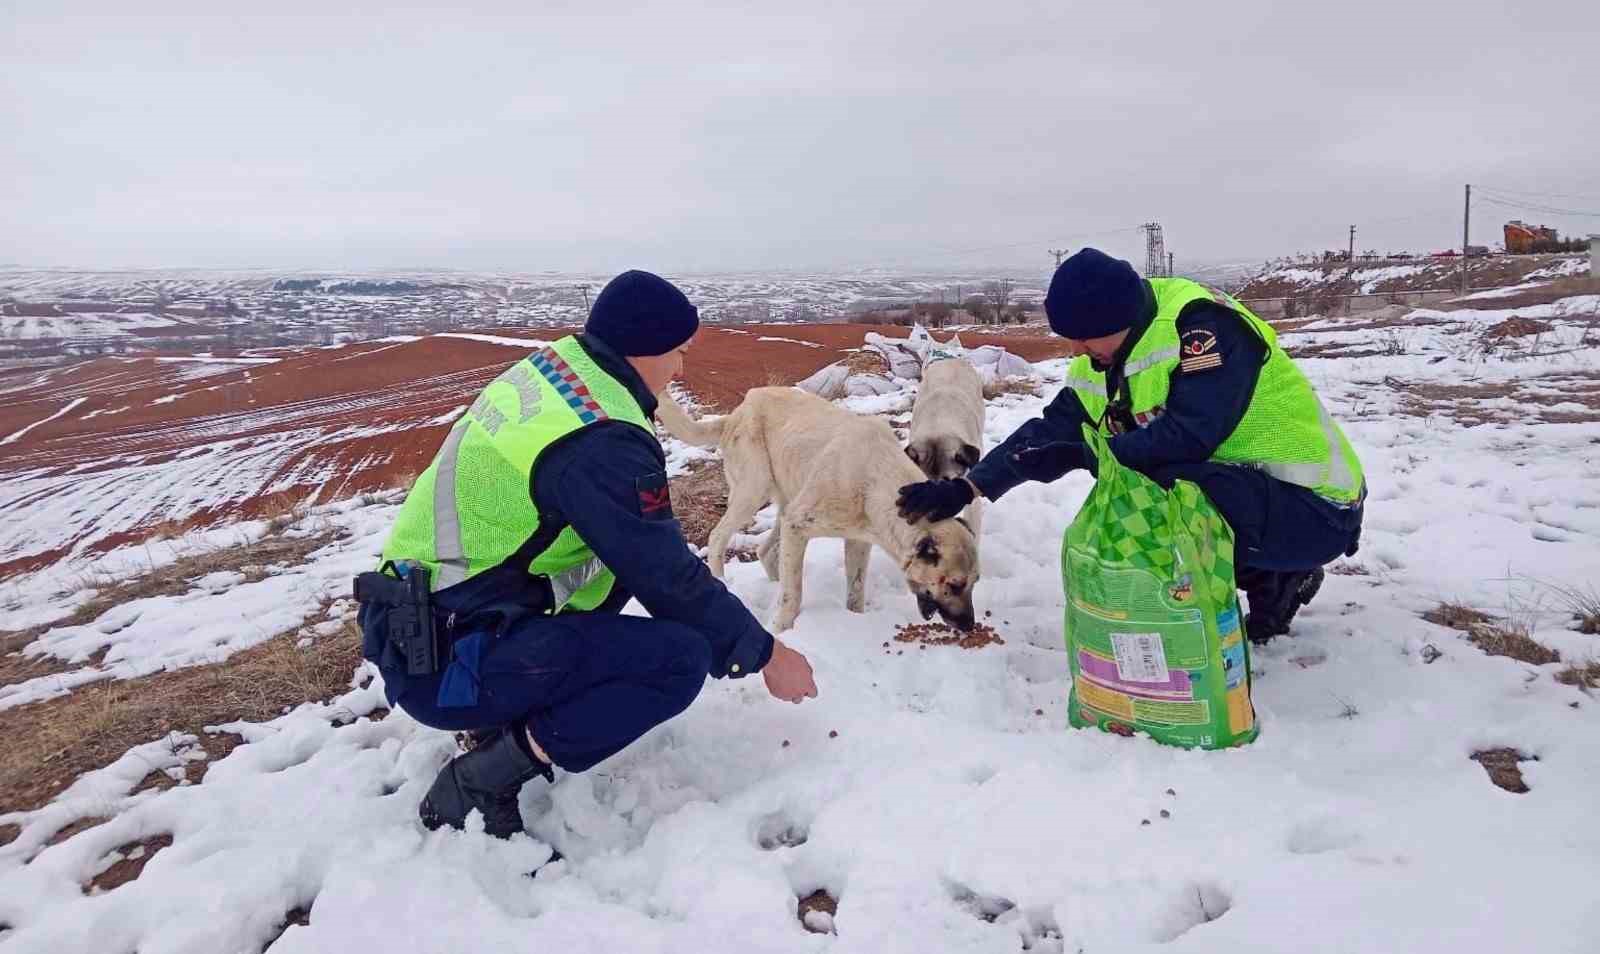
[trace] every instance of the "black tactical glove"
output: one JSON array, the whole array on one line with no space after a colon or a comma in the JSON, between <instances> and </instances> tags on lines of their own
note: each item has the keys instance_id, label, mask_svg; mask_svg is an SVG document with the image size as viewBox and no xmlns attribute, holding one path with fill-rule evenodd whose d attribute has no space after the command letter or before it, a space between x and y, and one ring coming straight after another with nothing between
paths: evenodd
<instances>
[{"instance_id":1,"label":"black tactical glove","mask_svg":"<svg viewBox=\"0 0 1600 954\"><path fill-rule=\"evenodd\" d=\"M1009 465L1018 476L1030 481L1051 482L1076 469L1096 470L1096 458L1082 442L1064 441L1026 448L1009 455Z\"/></svg>"},{"instance_id":2,"label":"black tactical glove","mask_svg":"<svg viewBox=\"0 0 1600 954\"><path fill-rule=\"evenodd\" d=\"M923 519L935 521L952 518L973 501L975 494L972 486L966 479L938 479L900 486L897 505L900 516L908 522L915 523Z\"/></svg>"}]
</instances>

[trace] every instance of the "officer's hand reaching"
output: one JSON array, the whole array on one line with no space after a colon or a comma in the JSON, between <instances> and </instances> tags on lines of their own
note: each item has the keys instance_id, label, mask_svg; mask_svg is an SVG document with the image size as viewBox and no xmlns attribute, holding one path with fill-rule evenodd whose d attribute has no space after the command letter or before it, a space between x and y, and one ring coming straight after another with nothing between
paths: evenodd
<instances>
[{"instance_id":1,"label":"officer's hand reaching","mask_svg":"<svg viewBox=\"0 0 1600 954\"><path fill-rule=\"evenodd\" d=\"M773 650L768 662L761 671L769 692L776 698L798 704L806 698L815 698L818 694L810 664L802 654L788 647L779 640L774 639Z\"/></svg>"},{"instance_id":2,"label":"officer's hand reaching","mask_svg":"<svg viewBox=\"0 0 1600 954\"><path fill-rule=\"evenodd\" d=\"M1017 475L1027 480L1042 482L1053 481L1076 469L1094 469L1096 465L1095 457L1083 443L1075 441L1062 441L1024 448L1009 455L1009 464Z\"/></svg>"},{"instance_id":3,"label":"officer's hand reaching","mask_svg":"<svg viewBox=\"0 0 1600 954\"><path fill-rule=\"evenodd\" d=\"M935 521L952 518L975 499L976 493L974 485L964 478L925 481L900 487L896 505L900 516L908 522L915 523L923 519Z\"/></svg>"}]
</instances>

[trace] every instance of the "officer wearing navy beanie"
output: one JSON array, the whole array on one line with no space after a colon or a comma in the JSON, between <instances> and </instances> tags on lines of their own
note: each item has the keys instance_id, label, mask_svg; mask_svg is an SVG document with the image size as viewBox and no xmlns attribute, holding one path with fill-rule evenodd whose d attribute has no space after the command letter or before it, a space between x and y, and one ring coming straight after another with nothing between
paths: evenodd
<instances>
[{"instance_id":1,"label":"officer wearing navy beanie","mask_svg":"<svg viewBox=\"0 0 1600 954\"><path fill-rule=\"evenodd\" d=\"M1316 423L1321 404L1265 325L1227 296L1181 278L1144 279L1128 263L1087 247L1059 264L1044 299L1048 323L1084 366L1085 380L1070 380L1039 418L1024 423L960 479L928 481L901 488L900 510L908 520L950 518L979 495L994 501L1023 481L1053 481L1078 468L1093 472L1097 463L1081 438L1084 423L1110 432L1109 447L1119 462L1169 487L1179 478L1196 482L1235 531L1236 576L1250 603L1246 632L1258 644L1287 632L1295 612L1314 597L1323 579L1323 565L1357 548L1366 489L1359 465L1331 417ZM1292 436L1273 442L1262 434L1312 435L1288 455L1298 461L1326 449L1324 467L1298 465L1217 460L1218 449L1233 438L1247 414L1251 415L1250 441L1279 453ZM1154 393L1149 374L1164 374L1165 400L1142 409L1131 392ZM1171 348L1146 344L1136 362L1129 356L1151 334L1173 343ZM1272 399L1256 402L1258 385L1273 388Z\"/></svg>"},{"instance_id":2,"label":"officer wearing navy beanie","mask_svg":"<svg viewBox=\"0 0 1600 954\"><path fill-rule=\"evenodd\" d=\"M364 598L360 613L365 655L380 667L389 701L426 726L471 733L478 744L444 764L418 809L425 827L463 827L470 812L482 812L486 833L504 838L524 830L517 793L535 777L553 781L553 768L583 772L689 706L708 677L739 678L759 671L773 697L796 703L817 694L808 660L772 636L689 548L673 512L663 453L652 426L658 395L681 370L699 315L682 291L655 274L632 270L616 277L598 294L582 334L563 338L519 361L488 386L451 432L408 496L384 550L385 566L428 569L440 664L436 672L413 672L389 625L396 607ZM651 616L620 614L635 599Z\"/></svg>"}]
</instances>

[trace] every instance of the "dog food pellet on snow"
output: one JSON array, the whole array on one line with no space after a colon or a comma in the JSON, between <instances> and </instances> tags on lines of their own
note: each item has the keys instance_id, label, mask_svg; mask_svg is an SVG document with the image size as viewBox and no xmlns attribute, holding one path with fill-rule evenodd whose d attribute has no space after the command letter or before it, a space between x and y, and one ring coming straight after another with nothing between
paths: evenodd
<instances>
[{"instance_id":1,"label":"dog food pellet on snow","mask_svg":"<svg viewBox=\"0 0 1600 954\"><path fill-rule=\"evenodd\" d=\"M964 633L942 623L900 624L896 627L895 641L905 643L916 642L921 649L930 646L958 646L964 649L977 649L992 644L1004 644L1004 641L992 627L982 623L975 624L971 631Z\"/></svg>"}]
</instances>

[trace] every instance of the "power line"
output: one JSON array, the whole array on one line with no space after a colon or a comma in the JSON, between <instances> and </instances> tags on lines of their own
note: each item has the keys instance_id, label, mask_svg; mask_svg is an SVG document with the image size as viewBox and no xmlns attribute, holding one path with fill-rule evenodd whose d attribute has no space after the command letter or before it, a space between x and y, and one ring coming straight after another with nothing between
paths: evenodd
<instances>
[{"instance_id":1,"label":"power line","mask_svg":"<svg viewBox=\"0 0 1600 954\"><path fill-rule=\"evenodd\" d=\"M1600 200L1600 195L1588 194L1541 192L1512 189L1494 186L1480 186L1480 189L1486 189L1493 192L1549 198L1562 198L1591 199Z\"/></svg>"},{"instance_id":2,"label":"power line","mask_svg":"<svg viewBox=\"0 0 1600 954\"><path fill-rule=\"evenodd\" d=\"M1512 201L1494 196L1480 196L1482 201L1522 211L1532 211L1552 215L1563 215L1600 218L1600 212L1578 210L1554 207L1525 201Z\"/></svg>"}]
</instances>

